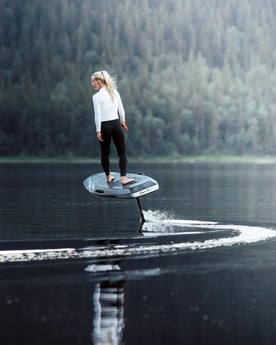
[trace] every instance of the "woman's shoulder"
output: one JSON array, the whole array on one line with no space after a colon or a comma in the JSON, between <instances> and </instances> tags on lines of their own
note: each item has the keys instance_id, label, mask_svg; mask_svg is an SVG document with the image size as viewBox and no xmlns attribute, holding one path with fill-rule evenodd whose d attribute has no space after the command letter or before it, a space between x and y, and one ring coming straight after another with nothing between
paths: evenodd
<instances>
[{"instance_id":1,"label":"woman's shoulder","mask_svg":"<svg viewBox=\"0 0 276 345\"><path fill-rule=\"evenodd\" d=\"M103 88L101 89L92 95L92 99L94 100L95 99L100 99L102 96L103 92Z\"/></svg>"},{"instance_id":2,"label":"woman's shoulder","mask_svg":"<svg viewBox=\"0 0 276 345\"><path fill-rule=\"evenodd\" d=\"M92 99L93 101L97 99L98 97L98 92L93 94L92 95Z\"/></svg>"},{"instance_id":3,"label":"woman's shoulder","mask_svg":"<svg viewBox=\"0 0 276 345\"><path fill-rule=\"evenodd\" d=\"M119 91L116 89L114 89L114 93L116 97L116 98L120 98L121 97Z\"/></svg>"}]
</instances>

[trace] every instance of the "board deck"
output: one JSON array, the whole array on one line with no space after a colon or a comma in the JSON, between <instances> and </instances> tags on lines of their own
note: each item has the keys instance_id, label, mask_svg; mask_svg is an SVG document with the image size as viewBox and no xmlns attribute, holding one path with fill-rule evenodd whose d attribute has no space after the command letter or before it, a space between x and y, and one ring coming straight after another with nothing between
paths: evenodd
<instances>
[{"instance_id":1,"label":"board deck","mask_svg":"<svg viewBox=\"0 0 276 345\"><path fill-rule=\"evenodd\" d=\"M159 189L158 183L152 178L142 174L128 173L126 177L133 178L136 182L125 185L122 185L120 181L120 174L115 172L111 172L111 175L115 177L115 182L107 183L106 179L106 175L103 173L98 173L88 177L83 182L86 189L91 193L100 196L104 197L123 198L127 199L138 198L145 195L150 193Z\"/></svg>"}]
</instances>

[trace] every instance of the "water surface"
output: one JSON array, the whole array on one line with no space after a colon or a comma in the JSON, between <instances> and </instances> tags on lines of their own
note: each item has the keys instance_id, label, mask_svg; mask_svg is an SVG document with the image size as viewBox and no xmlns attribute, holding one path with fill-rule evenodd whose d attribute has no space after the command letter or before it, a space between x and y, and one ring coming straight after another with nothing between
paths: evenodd
<instances>
[{"instance_id":1,"label":"water surface","mask_svg":"<svg viewBox=\"0 0 276 345\"><path fill-rule=\"evenodd\" d=\"M16 259L0 263L0 343L7 344L119 344L275 344L276 333L275 282L276 244L274 235L276 228L276 165L212 164L131 165L130 172L143 172L159 181L160 190L141 199L147 221L141 229L139 225L139 214L134 200L105 199L88 194L81 182L88 176L99 171L99 165L37 165L0 165L0 252L33 249L43 250L47 248L56 251L49 254L25 254ZM63 252L60 258L57 252L69 247L72 252Z\"/></svg>"},{"instance_id":2,"label":"water surface","mask_svg":"<svg viewBox=\"0 0 276 345\"><path fill-rule=\"evenodd\" d=\"M83 188L82 181L88 176L99 171L99 165L34 165L1 165L0 172L0 218L1 224L0 235L2 240L48 239L114 237L125 237L132 236L135 232L139 218L135 201L128 200L106 199L96 197L90 194ZM175 219L210 220L224 223L251 224L265 226L273 226L276 222L276 188L275 165L195 164L141 165L131 165L131 171L144 173L158 180L160 186L160 190L141 199L143 207L146 211L160 212L160 216L171 217Z\"/></svg>"}]
</instances>

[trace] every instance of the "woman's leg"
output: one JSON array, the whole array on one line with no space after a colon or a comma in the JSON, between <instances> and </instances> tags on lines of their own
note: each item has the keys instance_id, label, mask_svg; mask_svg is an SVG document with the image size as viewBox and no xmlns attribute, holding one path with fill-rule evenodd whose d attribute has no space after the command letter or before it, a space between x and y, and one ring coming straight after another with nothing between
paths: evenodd
<instances>
[{"instance_id":1,"label":"woman's leg","mask_svg":"<svg viewBox=\"0 0 276 345\"><path fill-rule=\"evenodd\" d=\"M113 128L112 136L117 152L119 159L119 167L121 176L125 176L127 171L127 161L125 143L125 139L124 134L119 121L116 121Z\"/></svg>"},{"instance_id":2,"label":"woman's leg","mask_svg":"<svg viewBox=\"0 0 276 345\"><path fill-rule=\"evenodd\" d=\"M100 142L101 152L101 161L102 167L107 177L108 176L110 175L110 148L112 132L110 126L104 124L104 122L102 123L102 127L101 129L103 141Z\"/></svg>"},{"instance_id":3,"label":"woman's leg","mask_svg":"<svg viewBox=\"0 0 276 345\"><path fill-rule=\"evenodd\" d=\"M113 134L112 136L119 158L119 165L121 178L121 182L123 185L128 184L134 182L134 179L126 177L127 167L127 160L125 143L125 139L123 131L119 119L114 126L113 130Z\"/></svg>"}]
</instances>

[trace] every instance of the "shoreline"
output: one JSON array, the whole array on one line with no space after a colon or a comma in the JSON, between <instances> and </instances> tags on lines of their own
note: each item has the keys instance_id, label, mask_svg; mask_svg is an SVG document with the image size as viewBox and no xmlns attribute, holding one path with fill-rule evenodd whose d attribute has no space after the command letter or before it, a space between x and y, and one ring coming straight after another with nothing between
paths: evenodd
<instances>
[{"instance_id":1,"label":"shoreline","mask_svg":"<svg viewBox=\"0 0 276 345\"><path fill-rule=\"evenodd\" d=\"M173 157L168 156L160 157L162 156L150 157L136 157L136 158L129 156L128 158L129 164L160 164L158 163L167 164L175 164L184 163L188 164L207 163L213 163L252 164L276 164L276 157L272 156L262 156L264 157L256 156L171 156ZM73 157L57 157L53 158L45 157L0 157L0 164L88 164L99 163L99 157L95 158ZM117 158L112 158L110 162L117 162Z\"/></svg>"}]
</instances>

